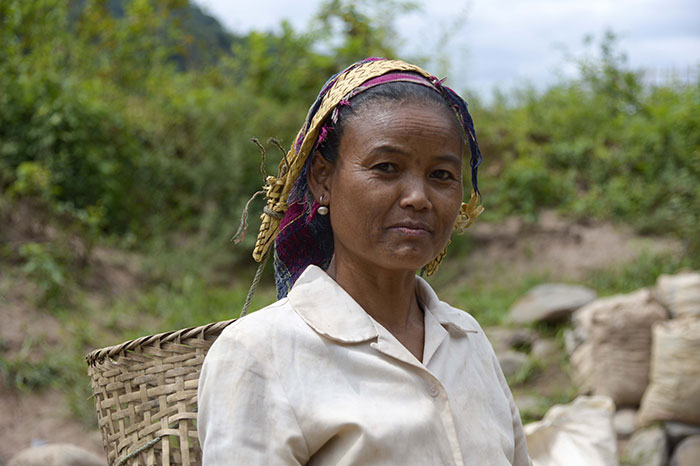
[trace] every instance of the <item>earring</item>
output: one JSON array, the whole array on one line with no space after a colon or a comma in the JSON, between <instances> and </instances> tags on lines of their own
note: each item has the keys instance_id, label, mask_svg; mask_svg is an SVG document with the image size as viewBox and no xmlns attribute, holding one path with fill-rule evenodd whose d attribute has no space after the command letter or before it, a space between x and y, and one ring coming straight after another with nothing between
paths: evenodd
<instances>
[{"instance_id":1,"label":"earring","mask_svg":"<svg viewBox=\"0 0 700 466\"><path fill-rule=\"evenodd\" d=\"M455 229L458 234L463 234L465 230L471 226L476 219L484 210L483 206L478 205L479 198L473 190L468 203L462 203L458 217L455 224ZM436 257L424 267L425 276L431 276L436 272L440 264L447 252L447 245L437 257ZM448 240L448 245L451 243Z\"/></svg>"},{"instance_id":2,"label":"earring","mask_svg":"<svg viewBox=\"0 0 700 466\"><path fill-rule=\"evenodd\" d=\"M317 210L318 214L324 216L328 214L329 213L329 209L328 207L324 205L320 205ZM319 200L319 204L323 203L324 197L324 195L321 195Z\"/></svg>"},{"instance_id":3,"label":"earring","mask_svg":"<svg viewBox=\"0 0 700 466\"><path fill-rule=\"evenodd\" d=\"M430 276L434 274L437 270L440 263L445 256L447 252L447 246L452 242L448 240L448 243L438 256L426 265L424 269L426 276Z\"/></svg>"},{"instance_id":4,"label":"earring","mask_svg":"<svg viewBox=\"0 0 700 466\"><path fill-rule=\"evenodd\" d=\"M463 234L466 229L470 227L473 223L484 210L483 206L478 205L479 200L478 197L473 190L468 203L462 203L458 217L455 225L455 229L458 234Z\"/></svg>"}]
</instances>

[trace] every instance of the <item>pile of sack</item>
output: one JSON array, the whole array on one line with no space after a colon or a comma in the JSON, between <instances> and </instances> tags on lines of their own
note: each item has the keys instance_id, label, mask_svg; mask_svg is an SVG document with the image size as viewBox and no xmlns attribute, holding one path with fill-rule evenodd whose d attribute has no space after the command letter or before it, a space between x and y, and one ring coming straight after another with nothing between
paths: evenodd
<instances>
[{"instance_id":1,"label":"pile of sack","mask_svg":"<svg viewBox=\"0 0 700 466\"><path fill-rule=\"evenodd\" d=\"M630 437L626 450L620 455L624 462L649 466L700 464L700 424L700 273L688 272L675 275L661 275L654 288L639 290L630 294L597 299L576 310L571 317L575 327L566 335L567 350L570 355L574 378L582 392L611 398L620 414L631 420L632 428L618 426L618 436ZM687 455L688 446L683 443L694 445L692 463L683 463L683 455ZM669 434L669 423L687 433L684 438ZM658 427L659 423L667 423L665 428Z\"/></svg>"}]
</instances>

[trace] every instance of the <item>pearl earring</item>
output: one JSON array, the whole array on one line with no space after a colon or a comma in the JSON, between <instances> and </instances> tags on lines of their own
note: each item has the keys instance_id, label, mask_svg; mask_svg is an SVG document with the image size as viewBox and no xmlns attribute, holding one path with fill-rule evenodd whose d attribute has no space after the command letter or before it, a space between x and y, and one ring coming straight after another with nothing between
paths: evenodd
<instances>
[{"instance_id":1,"label":"pearl earring","mask_svg":"<svg viewBox=\"0 0 700 466\"><path fill-rule=\"evenodd\" d=\"M328 207L324 205L320 205L318 208L318 214L321 215L325 216L326 215L329 213L329 209ZM323 203L324 195L321 195L320 200L319 198L319 203Z\"/></svg>"}]
</instances>

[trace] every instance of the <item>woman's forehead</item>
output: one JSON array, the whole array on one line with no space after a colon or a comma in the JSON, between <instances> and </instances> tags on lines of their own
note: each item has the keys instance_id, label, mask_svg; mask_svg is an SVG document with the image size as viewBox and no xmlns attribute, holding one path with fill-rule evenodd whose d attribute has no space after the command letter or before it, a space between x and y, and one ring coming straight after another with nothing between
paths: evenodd
<instances>
[{"instance_id":1,"label":"woman's forehead","mask_svg":"<svg viewBox=\"0 0 700 466\"><path fill-rule=\"evenodd\" d=\"M412 99L399 102L379 99L365 102L351 113L344 123L343 128L344 134L349 130L378 133L385 131L393 131L404 130L416 135L438 135L451 138L455 137L461 141L464 141L462 128L455 114L448 108L431 101L424 101L420 99Z\"/></svg>"},{"instance_id":2,"label":"woman's forehead","mask_svg":"<svg viewBox=\"0 0 700 466\"><path fill-rule=\"evenodd\" d=\"M366 151L376 151L388 148L396 148L411 152L416 144L421 145L427 144L436 151L459 156L461 161L464 145L463 133L454 115L450 115L450 110L433 103L409 102L380 102L376 101L355 113L346 122L340 144L341 153L349 147Z\"/></svg>"}]
</instances>

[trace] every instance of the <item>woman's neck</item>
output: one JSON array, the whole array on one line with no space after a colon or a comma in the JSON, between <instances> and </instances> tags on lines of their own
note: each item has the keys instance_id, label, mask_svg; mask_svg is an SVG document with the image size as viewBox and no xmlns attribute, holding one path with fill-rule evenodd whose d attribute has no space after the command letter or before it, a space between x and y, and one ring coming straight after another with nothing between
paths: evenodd
<instances>
[{"instance_id":1,"label":"woman's neck","mask_svg":"<svg viewBox=\"0 0 700 466\"><path fill-rule=\"evenodd\" d=\"M415 294L415 273L410 271L380 270L373 268L362 267L347 261L337 261L334 256L327 272L364 310L398 339L418 360L422 360L422 354L424 338L423 315Z\"/></svg>"}]
</instances>

